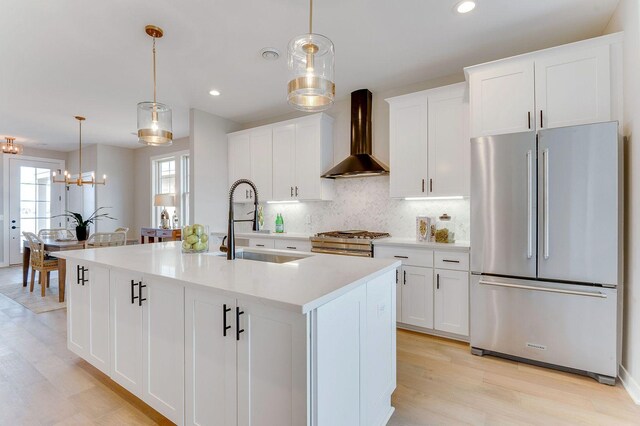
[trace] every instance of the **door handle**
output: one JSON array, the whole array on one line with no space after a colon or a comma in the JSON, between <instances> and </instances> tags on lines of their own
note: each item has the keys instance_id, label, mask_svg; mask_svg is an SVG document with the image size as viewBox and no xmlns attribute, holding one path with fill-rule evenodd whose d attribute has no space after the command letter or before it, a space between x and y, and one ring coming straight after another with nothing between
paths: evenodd
<instances>
[{"instance_id":1,"label":"door handle","mask_svg":"<svg viewBox=\"0 0 640 426\"><path fill-rule=\"evenodd\" d=\"M533 250L532 246L533 242L533 234L532 236L533 228L533 211L532 213L533 205L533 174L532 151L528 150L526 155L527 161L527 258L531 259L533 254Z\"/></svg>"},{"instance_id":2,"label":"door handle","mask_svg":"<svg viewBox=\"0 0 640 426\"><path fill-rule=\"evenodd\" d=\"M545 149L542 153L543 157L543 231L544 235L543 250L543 255L544 259L548 259L550 255L549 250L549 180L549 150Z\"/></svg>"},{"instance_id":3,"label":"door handle","mask_svg":"<svg viewBox=\"0 0 640 426\"><path fill-rule=\"evenodd\" d=\"M440 275L438 274L436 275L436 279L437 289L441 288L440 287Z\"/></svg>"},{"instance_id":4,"label":"door handle","mask_svg":"<svg viewBox=\"0 0 640 426\"><path fill-rule=\"evenodd\" d=\"M240 315L244 314L244 311L241 311L239 307L236 307L236 340L239 341L240 339L240 334L244 332L245 330L240 328Z\"/></svg>"},{"instance_id":5,"label":"door handle","mask_svg":"<svg viewBox=\"0 0 640 426\"><path fill-rule=\"evenodd\" d=\"M582 296L603 298L607 298L606 294L599 292L592 292L578 291L559 289L543 287L539 287L517 284L512 284L499 282L495 282L480 280L479 283L481 285L488 285L492 286L514 288L519 289L530 290L571 295L577 295Z\"/></svg>"},{"instance_id":6,"label":"door handle","mask_svg":"<svg viewBox=\"0 0 640 426\"><path fill-rule=\"evenodd\" d=\"M433 192L433 182L431 177L429 180L429 186L430 190L428 191Z\"/></svg>"},{"instance_id":7,"label":"door handle","mask_svg":"<svg viewBox=\"0 0 640 426\"><path fill-rule=\"evenodd\" d=\"M231 326L229 325L227 325L227 312L230 312L231 310L230 306L228 309L227 304L223 304L223 335L225 338L227 334L227 330L231 328Z\"/></svg>"}]
</instances>

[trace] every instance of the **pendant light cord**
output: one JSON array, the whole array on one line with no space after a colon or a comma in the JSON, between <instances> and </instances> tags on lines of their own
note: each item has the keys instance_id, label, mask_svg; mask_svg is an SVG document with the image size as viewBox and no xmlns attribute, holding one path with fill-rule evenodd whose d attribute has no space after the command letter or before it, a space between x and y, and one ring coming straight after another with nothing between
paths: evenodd
<instances>
[{"instance_id":1,"label":"pendant light cord","mask_svg":"<svg viewBox=\"0 0 640 426\"><path fill-rule=\"evenodd\" d=\"M82 120L78 120L79 122L79 170L78 179L82 181Z\"/></svg>"},{"instance_id":2,"label":"pendant light cord","mask_svg":"<svg viewBox=\"0 0 640 426\"><path fill-rule=\"evenodd\" d=\"M157 38L153 37L153 76L154 96L153 100L154 104L154 108L155 108L156 100L156 44L156 39Z\"/></svg>"},{"instance_id":3,"label":"pendant light cord","mask_svg":"<svg viewBox=\"0 0 640 426\"><path fill-rule=\"evenodd\" d=\"M312 27L313 9L313 0L310 0L310 6L309 23L309 34L312 34Z\"/></svg>"}]
</instances>

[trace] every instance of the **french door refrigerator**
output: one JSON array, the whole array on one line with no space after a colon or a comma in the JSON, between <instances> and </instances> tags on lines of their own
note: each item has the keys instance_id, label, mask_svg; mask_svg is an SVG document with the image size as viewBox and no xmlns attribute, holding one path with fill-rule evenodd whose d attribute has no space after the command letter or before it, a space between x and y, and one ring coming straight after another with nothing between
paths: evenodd
<instances>
[{"instance_id":1,"label":"french door refrigerator","mask_svg":"<svg viewBox=\"0 0 640 426\"><path fill-rule=\"evenodd\" d=\"M621 302L618 297L621 286L621 152L616 121L471 139L471 312L470 337L472 352L477 355L492 353L583 372L607 384L615 384L619 354Z\"/></svg>"}]
</instances>

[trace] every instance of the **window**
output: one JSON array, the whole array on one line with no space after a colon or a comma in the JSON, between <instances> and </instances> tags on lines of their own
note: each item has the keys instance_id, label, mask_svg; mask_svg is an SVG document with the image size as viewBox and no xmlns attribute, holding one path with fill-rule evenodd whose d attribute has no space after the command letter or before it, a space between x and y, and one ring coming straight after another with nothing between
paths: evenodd
<instances>
[{"instance_id":1,"label":"window","mask_svg":"<svg viewBox=\"0 0 640 426\"><path fill-rule=\"evenodd\" d=\"M189 155L185 152L179 152L166 157L156 158L152 159L153 183L152 188L151 201L153 206L154 196L158 194L174 194L175 206L158 206L152 207L152 225L158 228L161 224L161 213L164 207L168 211L171 221L175 213L177 213L179 226L188 222L189 212Z\"/></svg>"}]
</instances>

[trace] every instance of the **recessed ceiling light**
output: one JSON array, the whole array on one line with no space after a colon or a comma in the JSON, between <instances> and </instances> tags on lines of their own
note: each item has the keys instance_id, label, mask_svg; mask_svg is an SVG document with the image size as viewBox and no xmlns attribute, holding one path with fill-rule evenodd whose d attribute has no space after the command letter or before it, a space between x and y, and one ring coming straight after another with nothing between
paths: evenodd
<instances>
[{"instance_id":1,"label":"recessed ceiling light","mask_svg":"<svg viewBox=\"0 0 640 426\"><path fill-rule=\"evenodd\" d=\"M475 1L469 0L459 2L456 6L456 11L461 14L467 13L473 10L476 6L476 5Z\"/></svg>"},{"instance_id":2,"label":"recessed ceiling light","mask_svg":"<svg viewBox=\"0 0 640 426\"><path fill-rule=\"evenodd\" d=\"M209 93L210 95L215 96L219 96L220 94L221 93L217 90L211 90Z\"/></svg>"},{"instance_id":3,"label":"recessed ceiling light","mask_svg":"<svg viewBox=\"0 0 640 426\"><path fill-rule=\"evenodd\" d=\"M278 49L271 47L266 47L261 50L260 53L263 59L271 61L274 61L278 59L280 55L280 53Z\"/></svg>"}]
</instances>

